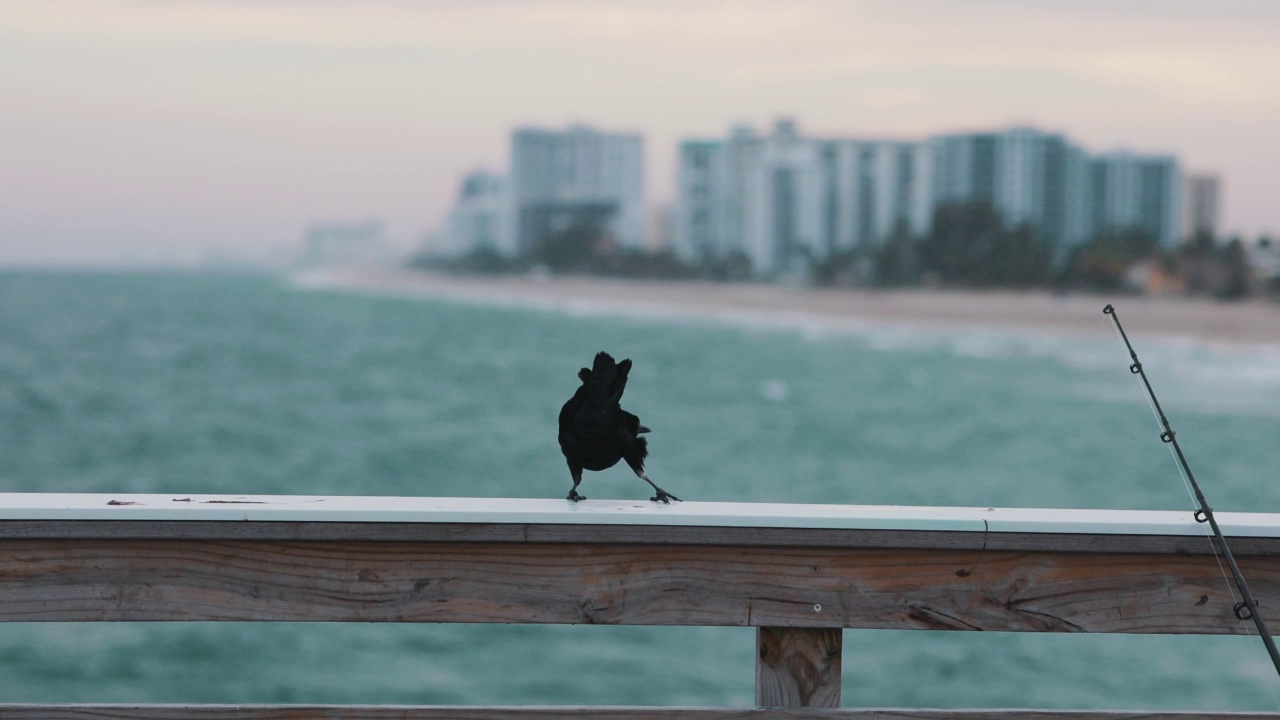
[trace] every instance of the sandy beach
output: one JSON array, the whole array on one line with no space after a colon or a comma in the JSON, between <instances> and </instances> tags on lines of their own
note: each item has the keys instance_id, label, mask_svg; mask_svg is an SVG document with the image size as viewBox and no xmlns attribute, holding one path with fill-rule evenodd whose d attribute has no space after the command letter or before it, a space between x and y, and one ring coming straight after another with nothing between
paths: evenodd
<instances>
[{"instance_id":1,"label":"sandy beach","mask_svg":"<svg viewBox=\"0 0 1280 720\"><path fill-rule=\"evenodd\" d=\"M632 280L582 277L539 278L524 276L464 277L399 269L332 268L302 272L293 278L300 286L337 288L493 304L614 310L625 313L671 312L710 318L744 316L784 323L810 318L853 324L892 324L937 327L973 327L1011 332L1028 331L1091 334L1114 334L1101 309L1109 302L1114 303L1131 337L1152 336L1179 337L1217 344L1280 345L1280 304L1257 300L1233 303L1202 299L1090 294L1058 295L1043 291L860 290L811 288L770 284Z\"/></svg>"}]
</instances>

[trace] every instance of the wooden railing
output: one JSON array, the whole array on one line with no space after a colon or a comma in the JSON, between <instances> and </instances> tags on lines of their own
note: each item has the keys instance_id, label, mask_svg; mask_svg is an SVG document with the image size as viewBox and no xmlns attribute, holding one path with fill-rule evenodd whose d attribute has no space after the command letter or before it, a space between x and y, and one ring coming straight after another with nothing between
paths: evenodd
<instances>
[{"instance_id":1,"label":"wooden railing","mask_svg":"<svg viewBox=\"0 0 1280 720\"><path fill-rule=\"evenodd\" d=\"M0 705L0 717L367 718L672 717L956 717L960 711L838 709L843 628L1135 633L1247 634L1202 528L1187 513L916 508L679 503L668 507L645 502L447 499L0 494L0 621L298 621L523 623L736 626L757 628L756 709L672 708L511 708L291 706ZM1280 516L1218 513L1261 608L1280 607ZM1062 712L990 711L985 715L1007 718L1071 715Z\"/></svg>"}]
</instances>

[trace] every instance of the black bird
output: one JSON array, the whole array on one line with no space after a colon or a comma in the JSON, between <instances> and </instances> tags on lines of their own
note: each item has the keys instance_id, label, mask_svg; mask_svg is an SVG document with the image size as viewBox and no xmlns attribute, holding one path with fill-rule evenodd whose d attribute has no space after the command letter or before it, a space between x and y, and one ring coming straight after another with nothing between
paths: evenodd
<instances>
[{"instance_id":1,"label":"black bird","mask_svg":"<svg viewBox=\"0 0 1280 720\"><path fill-rule=\"evenodd\" d=\"M667 503L678 498L660 488L647 477L642 466L647 453L647 439L638 436L650 430L640 424L638 417L622 409L620 402L632 364L629 358L617 364L607 352L599 352L594 359L593 368L581 368L577 376L583 383L564 405L559 415L559 443L570 469L573 485L566 499L575 501L587 499L577 492L584 469L598 471L613 467L621 458L642 479L651 485L657 493L651 501Z\"/></svg>"}]
</instances>

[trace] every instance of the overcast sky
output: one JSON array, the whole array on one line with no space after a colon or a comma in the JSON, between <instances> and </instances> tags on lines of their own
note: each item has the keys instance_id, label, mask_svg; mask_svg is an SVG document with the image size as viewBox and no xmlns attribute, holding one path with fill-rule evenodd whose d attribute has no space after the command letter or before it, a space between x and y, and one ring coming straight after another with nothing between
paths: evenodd
<instances>
[{"instance_id":1,"label":"overcast sky","mask_svg":"<svg viewBox=\"0 0 1280 720\"><path fill-rule=\"evenodd\" d=\"M480 166L504 171L510 130L516 123L560 126L573 121L645 134L650 201L672 199L675 144L683 136L722 136L735 121L766 127L783 114L811 133L913 138L936 132L996 128L1018 123L1066 132L1089 149L1176 153L1188 168L1223 175L1227 231L1280 232L1280 0L786 0L750 2L707 0L309 0L0 0L0 264L198 262L215 250L256 254L299 244L302 228L311 221L383 219L392 237L407 245L441 223L462 173Z\"/></svg>"}]
</instances>

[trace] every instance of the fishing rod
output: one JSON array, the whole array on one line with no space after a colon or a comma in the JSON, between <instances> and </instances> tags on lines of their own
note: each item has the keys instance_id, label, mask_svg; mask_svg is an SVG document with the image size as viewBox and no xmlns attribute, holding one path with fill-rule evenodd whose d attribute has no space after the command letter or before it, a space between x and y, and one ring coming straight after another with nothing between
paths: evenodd
<instances>
[{"instance_id":1,"label":"fishing rod","mask_svg":"<svg viewBox=\"0 0 1280 720\"><path fill-rule=\"evenodd\" d=\"M1129 368L1132 373L1140 376L1163 429L1160 438L1162 442L1172 445L1179 463L1199 505L1193 516L1197 523L1209 523L1218 546L1226 560L1243 600L1233 605L1233 613L1238 620L1252 619L1264 643L1278 674L1280 674L1280 654L1259 612L1257 603L1230 550L1226 540L1202 491L1195 479L1174 432L1159 403L1134 349L1123 329L1113 306L1109 303L1103 310L1104 314L1109 315L1126 346L1133 361Z\"/></svg>"}]
</instances>

